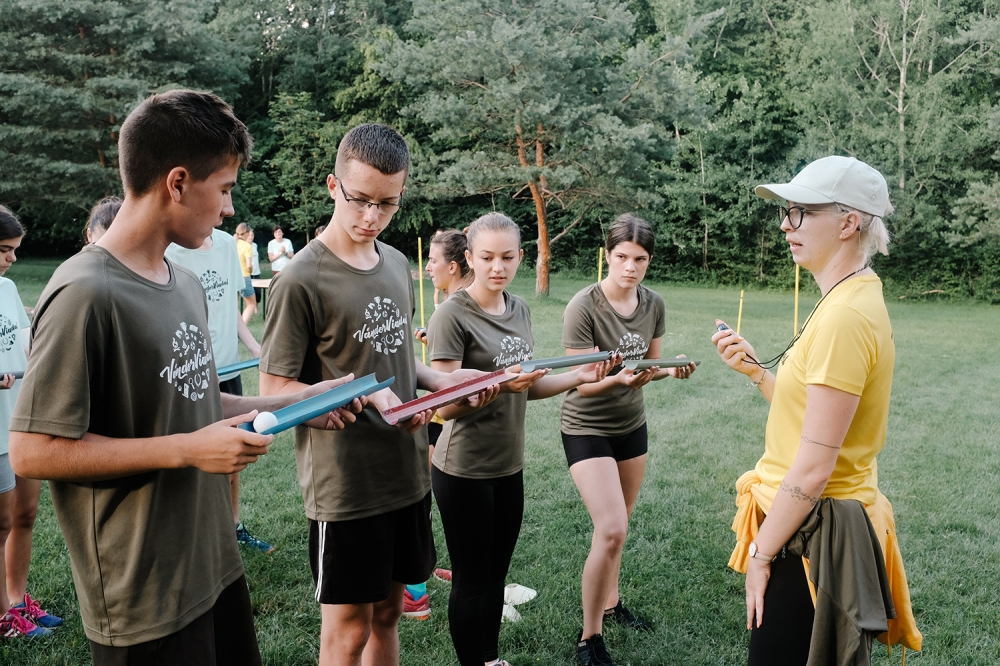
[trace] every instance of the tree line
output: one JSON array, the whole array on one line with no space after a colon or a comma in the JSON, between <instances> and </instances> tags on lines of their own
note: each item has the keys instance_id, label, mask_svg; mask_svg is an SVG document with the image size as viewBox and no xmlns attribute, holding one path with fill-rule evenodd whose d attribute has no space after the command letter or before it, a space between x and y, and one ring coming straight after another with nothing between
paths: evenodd
<instances>
[{"instance_id":1,"label":"tree line","mask_svg":"<svg viewBox=\"0 0 1000 666\"><path fill-rule=\"evenodd\" d=\"M655 225L658 242L651 275L663 279L785 286L793 277L774 206L752 195L760 182L783 182L816 157L837 153L865 160L886 175L896 213L887 221L895 239L890 256L876 259L875 269L901 292L937 290L1000 302L1000 0L634 0L627 2L579 0L218 0L212 4L195 0L0 0L0 200L28 222L30 249L55 253L73 251L88 208L101 197L120 192L116 152L117 130L130 109L149 93L182 86L214 90L232 103L255 137L254 163L240 175L234 220L265 229L279 222L301 243L333 210L324 185L342 133L361 121L387 122L407 136L414 160L404 206L386 233L386 240L415 256L416 238L439 228L463 227L487 210L501 209L523 224L526 251L544 293L550 270L592 271L603 230L621 212L634 211Z\"/></svg>"}]
</instances>

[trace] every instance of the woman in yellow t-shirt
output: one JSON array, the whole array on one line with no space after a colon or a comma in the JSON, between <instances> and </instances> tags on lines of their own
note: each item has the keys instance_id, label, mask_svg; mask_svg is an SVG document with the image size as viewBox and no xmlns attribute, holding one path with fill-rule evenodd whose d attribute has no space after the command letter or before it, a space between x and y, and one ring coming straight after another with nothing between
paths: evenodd
<instances>
[{"instance_id":1,"label":"woman in yellow t-shirt","mask_svg":"<svg viewBox=\"0 0 1000 666\"><path fill-rule=\"evenodd\" d=\"M239 223L233 236L236 240L237 250L240 260L240 264L244 278L244 286L239 292L245 301L245 305L242 315L244 322L248 322L257 311L257 301L252 283L253 261L253 249L249 239L252 233L248 223Z\"/></svg>"},{"instance_id":2,"label":"woman in yellow t-shirt","mask_svg":"<svg viewBox=\"0 0 1000 666\"><path fill-rule=\"evenodd\" d=\"M812 273L823 296L781 357L762 363L751 345L720 321L712 339L726 364L746 376L771 404L766 431L765 451L757 465L737 482L739 512L733 526L738 542L729 566L746 574L747 626L751 631L749 664L806 664L810 652L817 599L829 599L831 591L818 584L818 555L812 562L788 553L793 536L803 539L800 527L820 513L827 498L842 502L857 500L877 539L846 539L822 564L834 569L868 549L868 570L876 572L877 585L856 585L857 595L877 598L877 630L860 631L855 644L828 631L837 648L859 657L857 664L870 659L871 640L877 633L881 641L920 650L921 637L914 624L890 505L878 489L876 456L884 445L895 354L892 332L878 277L868 265L874 252L888 253L889 235L881 218L892 211L885 180L879 172L854 158L831 156L808 164L790 183L758 186L755 193L766 199L786 199L787 207L780 208L781 227L795 263ZM882 604L877 590L890 590L895 611ZM856 594L839 588L831 594ZM880 548L885 566L874 555ZM817 586L825 595L816 597Z\"/></svg>"}]
</instances>

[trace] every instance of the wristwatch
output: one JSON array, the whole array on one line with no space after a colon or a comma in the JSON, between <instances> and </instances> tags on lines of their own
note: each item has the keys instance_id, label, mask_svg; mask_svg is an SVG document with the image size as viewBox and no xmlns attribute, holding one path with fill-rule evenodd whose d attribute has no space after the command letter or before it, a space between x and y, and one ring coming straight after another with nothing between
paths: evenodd
<instances>
[{"instance_id":1,"label":"wristwatch","mask_svg":"<svg viewBox=\"0 0 1000 666\"><path fill-rule=\"evenodd\" d=\"M749 544L748 553L750 557L756 559L770 563L777 559L777 556L769 558L765 555L759 552L758 547L755 541L753 541Z\"/></svg>"}]
</instances>

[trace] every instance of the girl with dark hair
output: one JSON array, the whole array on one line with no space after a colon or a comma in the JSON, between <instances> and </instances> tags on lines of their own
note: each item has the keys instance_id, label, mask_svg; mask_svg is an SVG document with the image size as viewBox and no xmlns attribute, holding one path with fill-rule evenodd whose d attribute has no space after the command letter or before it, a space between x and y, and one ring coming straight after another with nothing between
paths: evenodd
<instances>
[{"instance_id":1,"label":"girl with dark hair","mask_svg":"<svg viewBox=\"0 0 1000 666\"><path fill-rule=\"evenodd\" d=\"M456 292L469 286L472 282L474 277L465 256L468 245L465 233L457 230L450 230L436 234L432 239L429 248L429 256L426 269L435 288L435 293L439 290L443 291L446 299L450 297ZM434 447L445 423L437 413L428 426L430 449L430 455L433 456ZM425 329L417 329L416 336L423 344L427 345L427 334Z\"/></svg>"},{"instance_id":2,"label":"girl with dark hair","mask_svg":"<svg viewBox=\"0 0 1000 666\"><path fill-rule=\"evenodd\" d=\"M49 628L62 624L61 619L44 611L26 591L31 552L33 528L38 507L41 481L16 476L10 466L8 452L9 424L21 382L13 373L23 373L27 366L28 329L30 324L16 287L10 279L0 277L0 370L0 457L0 617L0 636L13 637L46 635L52 632ZM0 206L0 276L4 274L16 260L16 252L26 232L17 218L8 208Z\"/></svg>"},{"instance_id":3,"label":"girl with dark hair","mask_svg":"<svg viewBox=\"0 0 1000 666\"><path fill-rule=\"evenodd\" d=\"M466 235L460 230L439 231L431 238L426 268L435 289L434 296L435 310L438 305L438 293L443 291L445 300L459 290L469 286L473 278L472 272L466 260L465 252L468 246ZM430 607L425 582L418 585L407 585L404 594L404 617L426 619L430 614ZM444 419L436 413L428 425L429 455L433 459L434 449L444 427ZM414 332L416 339L427 346L427 334L425 328L417 328ZM435 576L443 580L451 580L451 571L444 569L435 569Z\"/></svg>"},{"instance_id":4,"label":"girl with dark hair","mask_svg":"<svg viewBox=\"0 0 1000 666\"><path fill-rule=\"evenodd\" d=\"M468 244L465 232L457 230L438 231L431 239L426 267L426 271L431 280L435 290L433 307L438 308L438 293L443 291L445 300L458 290L468 287L473 281L472 271L467 262L465 254ZM415 332L416 338L427 345L426 331L418 328Z\"/></svg>"},{"instance_id":5,"label":"girl with dark hair","mask_svg":"<svg viewBox=\"0 0 1000 666\"><path fill-rule=\"evenodd\" d=\"M465 259L465 251L468 245L465 230L439 230L432 236L427 269L434 284L433 304L435 308L458 288L465 288L472 280L471 270ZM455 284L456 275L460 279L461 287ZM440 298L440 293L444 291L444 299ZM451 290L442 285L452 286Z\"/></svg>"},{"instance_id":6,"label":"girl with dark hair","mask_svg":"<svg viewBox=\"0 0 1000 666\"><path fill-rule=\"evenodd\" d=\"M461 666L506 665L498 656L498 637L504 603L504 582L519 535L524 507L523 476L526 401L554 396L587 382L600 382L612 366L612 361L591 364L547 378L547 370L520 373L520 363L531 357L534 345L529 310L524 300L506 291L523 257L518 226L501 213L490 213L476 220L469 229L466 256L475 278L467 288L456 292L438 308L430 323L428 335L432 368L449 373L465 367L489 372L504 368L517 375L501 386L499 398L477 411L454 404L438 410L446 422L433 457L432 486L439 509L453 570L448 623Z\"/></svg>"},{"instance_id":7,"label":"girl with dark hair","mask_svg":"<svg viewBox=\"0 0 1000 666\"><path fill-rule=\"evenodd\" d=\"M95 243L101 238L111 225L115 218L123 203L121 199L115 196L103 198L91 210L87 225L84 230L84 236L87 244Z\"/></svg>"},{"instance_id":8,"label":"girl with dark hair","mask_svg":"<svg viewBox=\"0 0 1000 666\"><path fill-rule=\"evenodd\" d=\"M642 389L649 382L670 376L685 380L695 369L694 363L678 368L629 371L622 367L600 382L583 385L570 391L564 400L561 417L562 438L570 472L594 523L591 549L583 571L582 589L584 624L577 646L577 662L583 666L614 664L602 641L603 620L610 620L641 631L652 628L649 623L632 615L620 599L618 585L621 557L629 521L643 479L647 456L647 431ZM625 359L660 358L665 315L663 300L657 293L641 285L654 250L655 237L648 223L630 213L618 217L609 229L606 245L607 278L576 293L564 312L563 342L567 355L587 353L594 349L613 350Z\"/></svg>"}]
</instances>

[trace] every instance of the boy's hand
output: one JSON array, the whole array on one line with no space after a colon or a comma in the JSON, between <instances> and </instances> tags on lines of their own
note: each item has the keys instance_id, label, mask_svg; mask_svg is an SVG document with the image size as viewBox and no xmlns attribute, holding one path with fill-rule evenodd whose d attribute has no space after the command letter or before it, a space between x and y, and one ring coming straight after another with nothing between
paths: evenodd
<instances>
[{"instance_id":1,"label":"boy's hand","mask_svg":"<svg viewBox=\"0 0 1000 666\"><path fill-rule=\"evenodd\" d=\"M403 403L388 387L368 396L368 402L374 406L381 414L391 408L399 406ZM425 410L416 414L411 418L405 421L400 421L395 424L396 427L410 434L414 433L421 427L429 423L434 414L434 410Z\"/></svg>"},{"instance_id":2,"label":"boy's hand","mask_svg":"<svg viewBox=\"0 0 1000 666\"><path fill-rule=\"evenodd\" d=\"M12 388L15 381L15 377L12 373L3 374L2 381L0 381L0 390L8 389Z\"/></svg>"},{"instance_id":3,"label":"boy's hand","mask_svg":"<svg viewBox=\"0 0 1000 666\"><path fill-rule=\"evenodd\" d=\"M185 444L180 452L184 467L195 467L206 472L216 474L228 474L241 471L267 452L274 438L272 435L262 435L235 427L246 422L252 422L258 413L255 409L249 413L223 420L200 429L185 436L184 440Z\"/></svg>"},{"instance_id":4,"label":"boy's hand","mask_svg":"<svg viewBox=\"0 0 1000 666\"><path fill-rule=\"evenodd\" d=\"M356 417L368 403L368 396L361 396L347 405L331 411L304 423L308 427L327 430L340 430L345 428L348 424L356 422ZM332 380L326 380L310 386L295 394L291 394L292 400L287 404L293 404L300 401L323 393L354 380L354 374L350 373L344 377Z\"/></svg>"}]
</instances>

